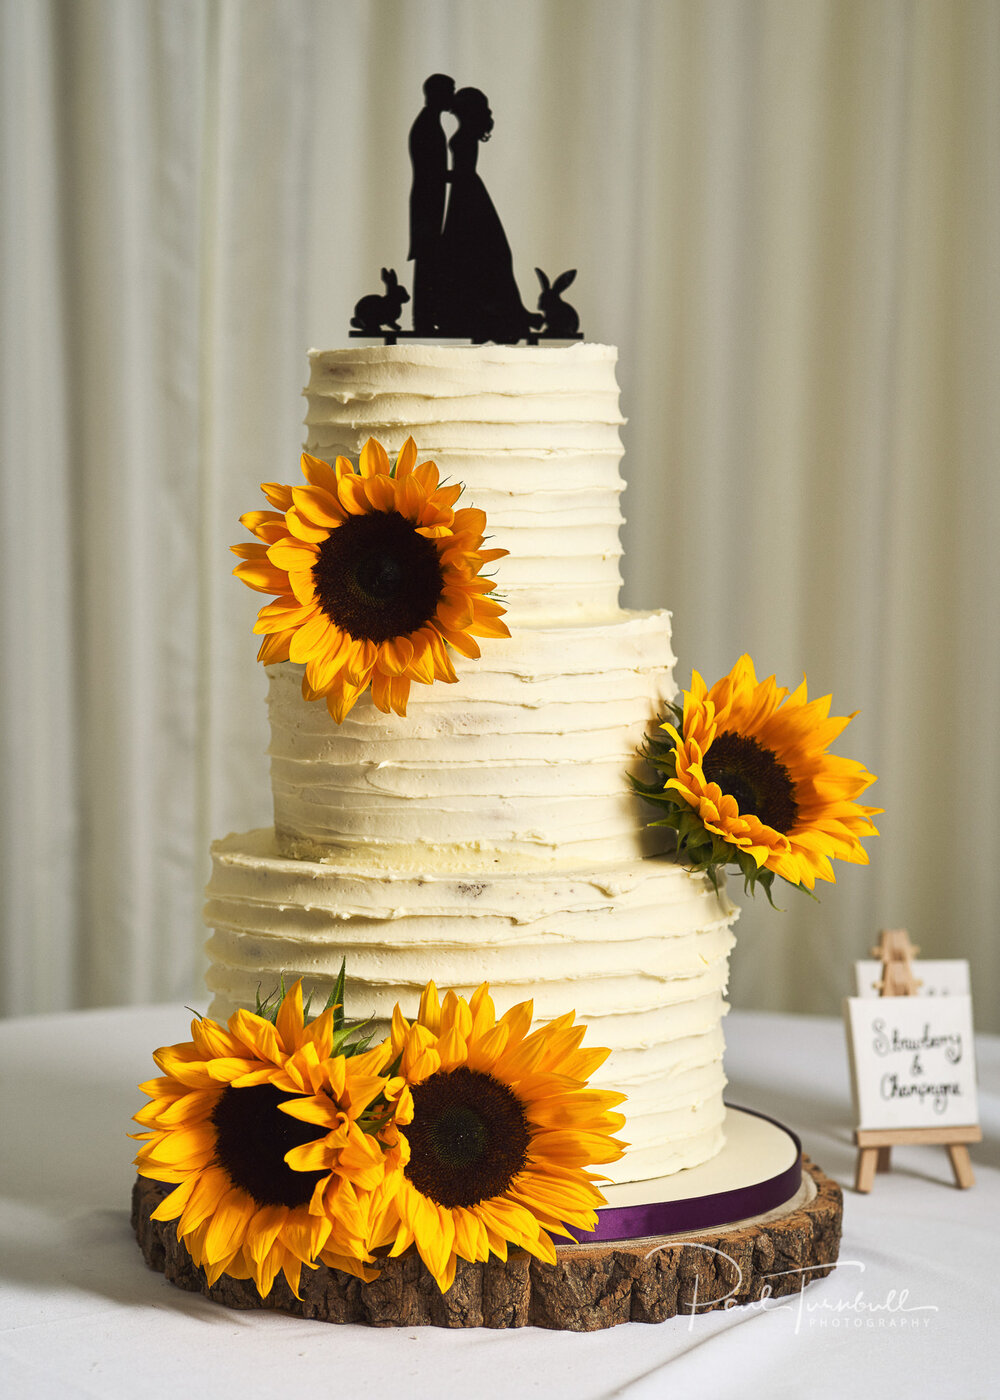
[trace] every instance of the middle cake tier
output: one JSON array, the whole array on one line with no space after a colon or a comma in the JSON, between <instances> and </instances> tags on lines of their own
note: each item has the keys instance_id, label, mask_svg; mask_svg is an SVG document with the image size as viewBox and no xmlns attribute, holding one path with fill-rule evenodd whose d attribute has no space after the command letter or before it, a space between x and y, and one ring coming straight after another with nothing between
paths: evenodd
<instances>
[{"instance_id":1,"label":"middle cake tier","mask_svg":"<svg viewBox=\"0 0 1000 1400\"><path fill-rule=\"evenodd\" d=\"M367 871L444 867L463 870L597 865L652 854L664 847L663 833L648 828L649 813L628 787L642 741L674 692L668 612L622 613L604 622L567 627L521 628L509 639L483 639L480 660L456 658L457 684L413 685L406 718L380 713L365 695L338 727L322 703L302 700L302 668L287 662L270 668L271 775L276 836L281 853L300 858L336 857L361 862Z\"/></svg>"}]
</instances>

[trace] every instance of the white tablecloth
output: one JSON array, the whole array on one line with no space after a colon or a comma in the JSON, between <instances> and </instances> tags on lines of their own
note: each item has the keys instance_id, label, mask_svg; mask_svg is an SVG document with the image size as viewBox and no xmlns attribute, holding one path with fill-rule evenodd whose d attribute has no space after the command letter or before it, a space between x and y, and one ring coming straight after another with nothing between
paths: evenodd
<instances>
[{"instance_id":1,"label":"white tablecloth","mask_svg":"<svg viewBox=\"0 0 1000 1400\"><path fill-rule=\"evenodd\" d=\"M190 1015L180 1007L162 1005L0 1022L0 1393L18 1400L203 1395L216 1397L393 1395L401 1400L547 1396L626 1397L630 1400L820 1397L994 1397L1000 1392L995 1346L993 1267L1000 1233L1000 1037L978 1040L983 1145L971 1149L978 1185L964 1193L953 1187L943 1148L896 1148L892 1175L880 1176L868 1198L853 1193L854 1151L843 1030L836 1020L733 1012L727 1021L729 1099L776 1116L800 1133L805 1148L845 1189L844 1235L839 1268L795 1299L589 1334L337 1327L276 1314L236 1313L175 1289L143 1264L127 1220L133 1174L130 1114L144 1101L134 1086L154 1074L152 1048L187 1038Z\"/></svg>"}]
</instances>

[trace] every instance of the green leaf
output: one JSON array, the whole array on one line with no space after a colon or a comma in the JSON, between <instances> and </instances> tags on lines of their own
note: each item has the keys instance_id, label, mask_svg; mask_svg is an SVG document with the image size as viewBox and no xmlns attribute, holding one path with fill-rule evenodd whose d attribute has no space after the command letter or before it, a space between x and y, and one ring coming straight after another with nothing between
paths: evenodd
<instances>
[{"instance_id":1,"label":"green leaf","mask_svg":"<svg viewBox=\"0 0 1000 1400\"><path fill-rule=\"evenodd\" d=\"M279 975L279 985L262 1000L260 996L260 986L259 983L255 995L255 1010L257 1015L275 1025L279 1008L286 994L286 990L283 972Z\"/></svg>"},{"instance_id":2,"label":"green leaf","mask_svg":"<svg viewBox=\"0 0 1000 1400\"><path fill-rule=\"evenodd\" d=\"M343 956L341 966L336 981L324 1009L334 1008L333 1017L333 1025L336 1033L344 1024L345 1018L344 1006L346 977L346 956Z\"/></svg>"},{"instance_id":3,"label":"green leaf","mask_svg":"<svg viewBox=\"0 0 1000 1400\"><path fill-rule=\"evenodd\" d=\"M368 1048L375 1036L375 1032L373 1028L365 1035L352 1040L351 1037L366 1026L370 1025L372 1018L370 1020L346 1023L335 1033L332 1044L331 1054L349 1057L361 1053Z\"/></svg>"}]
</instances>

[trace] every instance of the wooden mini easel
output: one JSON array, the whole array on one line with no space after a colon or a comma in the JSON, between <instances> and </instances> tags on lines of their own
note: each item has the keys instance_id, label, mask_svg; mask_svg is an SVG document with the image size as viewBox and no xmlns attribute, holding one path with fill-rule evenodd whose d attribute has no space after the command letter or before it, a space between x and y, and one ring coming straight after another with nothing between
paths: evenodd
<instances>
[{"instance_id":1,"label":"wooden mini easel","mask_svg":"<svg viewBox=\"0 0 1000 1400\"><path fill-rule=\"evenodd\" d=\"M957 1187L964 1189L973 1186L975 1181L967 1144L982 1141L982 1131L979 1125L913 1128L909 1129L856 1129L854 1136L859 1150L854 1189L865 1194L872 1189L875 1173L890 1171L891 1148L895 1145L926 1144L944 1145L947 1149ZM882 961L882 974L878 987L881 996L914 996L922 984L915 976L912 961L921 950L911 943L906 929L881 930L880 945L871 949L871 956Z\"/></svg>"}]
</instances>

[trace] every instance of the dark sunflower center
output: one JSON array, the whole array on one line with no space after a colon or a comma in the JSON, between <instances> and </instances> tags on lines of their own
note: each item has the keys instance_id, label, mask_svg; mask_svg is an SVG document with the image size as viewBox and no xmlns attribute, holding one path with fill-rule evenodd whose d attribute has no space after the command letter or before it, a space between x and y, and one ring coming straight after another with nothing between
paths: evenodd
<instances>
[{"instance_id":1,"label":"dark sunflower center","mask_svg":"<svg viewBox=\"0 0 1000 1400\"><path fill-rule=\"evenodd\" d=\"M260 1206L283 1205L292 1208L309 1203L316 1181L325 1174L321 1172L302 1173L294 1171L284 1163L284 1155L293 1148L322 1136L321 1128L291 1117L279 1110L278 1105L290 1097L269 1084L240 1088L226 1087L210 1117L216 1131L216 1162L226 1173L233 1185L242 1189Z\"/></svg>"},{"instance_id":2,"label":"dark sunflower center","mask_svg":"<svg viewBox=\"0 0 1000 1400\"><path fill-rule=\"evenodd\" d=\"M786 835L794 826L798 813L794 782L786 766L769 750L752 737L726 731L714 739L704 757L703 768L707 781L717 783L721 790L735 799L741 815L754 814L762 823Z\"/></svg>"},{"instance_id":3,"label":"dark sunflower center","mask_svg":"<svg viewBox=\"0 0 1000 1400\"><path fill-rule=\"evenodd\" d=\"M322 542L312 573L320 606L333 623L352 637L380 644L394 637L409 635L427 623L434 615L443 587L443 574L435 543L418 533L412 523L395 511L352 515Z\"/></svg>"},{"instance_id":4,"label":"dark sunflower center","mask_svg":"<svg viewBox=\"0 0 1000 1400\"><path fill-rule=\"evenodd\" d=\"M530 1135L522 1104L510 1088L487 1074L461 1067L453 1071L438 1073L413 1088L414 1120L406 1129L412 1153L404 1174L419 1192L445 1207L470 1206L502 1193L526 1163Z\"/></svg>"}]
</instances>

